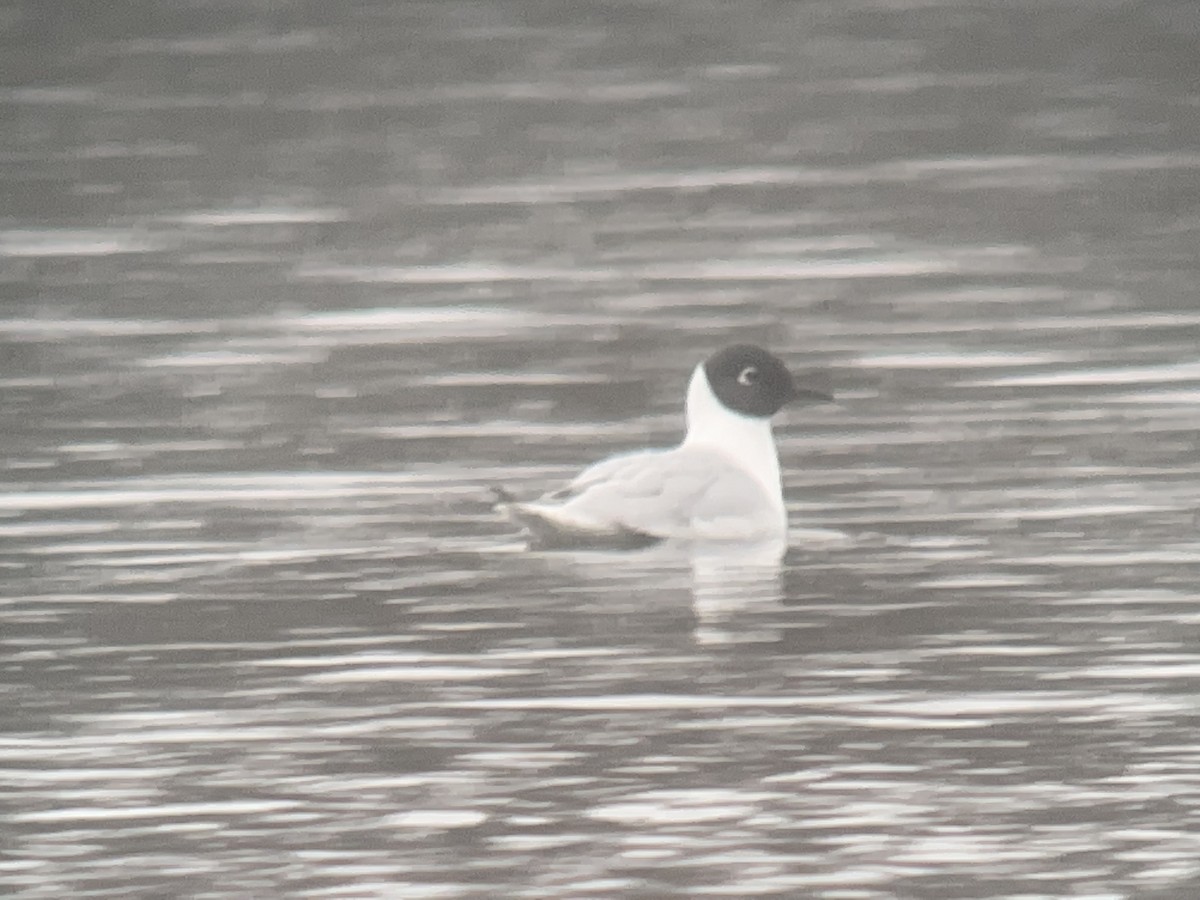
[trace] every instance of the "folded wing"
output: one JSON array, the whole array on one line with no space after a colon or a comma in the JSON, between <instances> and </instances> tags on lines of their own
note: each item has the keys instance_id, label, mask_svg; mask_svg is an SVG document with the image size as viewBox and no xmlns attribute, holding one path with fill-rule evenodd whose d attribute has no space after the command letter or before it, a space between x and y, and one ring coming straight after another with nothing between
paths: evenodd
<instances>
[{"instance_id":1,"label":"folded wing","mask_svg":"<svg viewBox=\"0 0 1200 900\"><path fill-rule=\"evenodd\" d=\"M676 538L722 540L758 540L777 536L785 527L781 510L776 510L757 481L717 451L701 447L682 447L670 450L637 452L614 457L588 468L564 488L531 503L512 504L511 511L538 536L552 529L583 535L654 539Z\"/></svg>"}]
</instances>

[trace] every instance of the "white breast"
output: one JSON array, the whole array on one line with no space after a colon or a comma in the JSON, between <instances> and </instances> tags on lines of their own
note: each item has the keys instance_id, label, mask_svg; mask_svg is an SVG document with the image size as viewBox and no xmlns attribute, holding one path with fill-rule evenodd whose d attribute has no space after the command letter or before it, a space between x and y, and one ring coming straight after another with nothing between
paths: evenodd
<instances>
[{"instance_id":1,"label":"white breast","mask_svg":"<svg viewBox=\"0 0 1200 900\"><path fill-rule=\"evenodd\" d=\"M742 415L724 406L713 393L703 367L698 365L689 382L686 408L687 432L682 447L712 449L724 455L731 463L744 471L760 485L781 518L786 522L786 514L782 491L778 456L769 419Z\"/></svg>"}]
</instances>

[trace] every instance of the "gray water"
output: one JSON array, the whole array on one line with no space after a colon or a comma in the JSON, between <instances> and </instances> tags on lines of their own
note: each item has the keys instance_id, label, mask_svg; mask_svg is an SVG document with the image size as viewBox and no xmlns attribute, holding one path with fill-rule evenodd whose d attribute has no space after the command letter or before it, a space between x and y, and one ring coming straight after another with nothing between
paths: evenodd
<instances>
[{"instance_id":1,"label":"gray water","mask_svg":"<svg viewBox=\"0 0 1200 900\"><path fill-rule=\"evenodd\" d=\"M601 898L614 897L1188 898L1200 895L1200 458L1200 256L1200 15L1188 4L1103 2L489 3L185 3L7 4L0 8L0 729L0 894L15 897ZM488 508L491 484L532 495L607 453L677 440L687 372L716 346L764 341L796 367L829 369L839 402L787 412L777 426L793 535L783 566L739 568L667 555L535 554Z\"/></svg>"}]
</instances>

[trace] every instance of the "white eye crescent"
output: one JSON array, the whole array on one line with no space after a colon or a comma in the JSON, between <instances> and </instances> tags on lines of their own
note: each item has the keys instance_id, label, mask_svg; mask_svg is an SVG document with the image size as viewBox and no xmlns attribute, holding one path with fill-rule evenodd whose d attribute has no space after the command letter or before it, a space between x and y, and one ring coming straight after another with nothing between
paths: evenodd
<instances>
[{"instance_id":1,"label":"white eye crescent","mask_svg":"<svg viewBox=\"0 0 1200 900\"><path fill-rule=\"evenodd\" d=\"M741 370L737 377L738 383L745 386L751 386L757 383L759 378L759 371L757 367L749 366Z\"/></svg>"}]
</instances>

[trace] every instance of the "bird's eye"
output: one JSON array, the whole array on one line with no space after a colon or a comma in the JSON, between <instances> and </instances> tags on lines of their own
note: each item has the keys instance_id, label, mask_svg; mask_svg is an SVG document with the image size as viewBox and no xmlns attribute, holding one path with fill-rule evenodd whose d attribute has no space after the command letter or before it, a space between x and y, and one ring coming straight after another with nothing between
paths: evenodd
<instances>
[{"instance_id":1,"label":"bird's eye","mask_svg":"<svg viewBox=\"0 0 1200 900\"><path fill-rule=\"evenodd\" d=\"M745 368L738 374L737 379L738 383L745 386L751 386L757 383L759 378L759 371L757 367L751 366Z\"/></svg>"}]
</instances>

